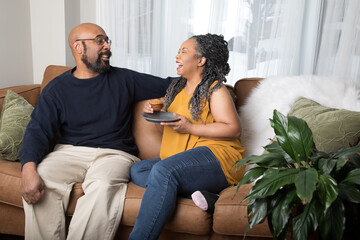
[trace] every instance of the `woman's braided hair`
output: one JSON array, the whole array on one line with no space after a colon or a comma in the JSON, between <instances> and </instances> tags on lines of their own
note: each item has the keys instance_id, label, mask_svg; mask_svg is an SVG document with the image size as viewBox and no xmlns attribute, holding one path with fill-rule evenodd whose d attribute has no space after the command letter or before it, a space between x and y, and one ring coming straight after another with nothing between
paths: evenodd
<instances>
[{"instance_id":1,"label":"woman's braided hair","mask_svg":"<svg viewBox=\"0 0 360 240\"><path fill-rule=\"evenodd\" d=\"M229 57L228 43L224 39L223 35L208 34L204 35L196 35L189 38L195 40L196 44L197 57L206 57L206 62L203 70L201 82L197 86L191 98L188 103L188 109L190 110L191 118L195 121L199 119L202 110L206 105L213 91L217 89L221 86L222 82L226 82L225 76L229 73L230 67L227 62ZM177 79L173 80L169 87L165 96L165 111L170 105L175 97L186 85L186 79L181 76ZM217 80L218 82L209 90L210 86Z\"/></svg>"}]
</instances>

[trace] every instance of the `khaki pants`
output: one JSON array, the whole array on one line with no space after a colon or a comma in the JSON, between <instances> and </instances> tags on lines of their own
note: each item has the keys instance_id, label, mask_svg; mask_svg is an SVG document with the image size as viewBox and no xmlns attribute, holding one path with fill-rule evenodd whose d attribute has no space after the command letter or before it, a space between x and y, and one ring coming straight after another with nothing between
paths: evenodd
<instances>
[{"instance_id":1,"label":"khaki pants","mask_svg":"<svg viewBox=\"0 0 360 240\"><path fill-rule=\"evenodd\" d=\"M115 235L121 219L127 186L129 179L129 169L139 158L119 150L84 147L79 147L68 145L57 145L52 153L51 151L37 167L38 172L44 181L46 186L44 195L38 203L30 205L23 201L25 213L25 238L30 240L51 239L66 239L65 226L65 212L68 206L70 193L75 182L81 182L85 194L78 200L74 214L71 221L67 238L76 240L85 239L113 239Z\"/></svg>"}]
</instances>

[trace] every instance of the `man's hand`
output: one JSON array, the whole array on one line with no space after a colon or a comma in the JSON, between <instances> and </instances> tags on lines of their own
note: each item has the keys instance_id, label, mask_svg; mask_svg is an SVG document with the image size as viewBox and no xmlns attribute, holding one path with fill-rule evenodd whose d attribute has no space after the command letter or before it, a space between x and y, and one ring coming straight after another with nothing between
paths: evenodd
<instances>
[{"instance_id":1,"label":"man's hand","mask_svg":"<svg viewBox=\"0 0 360 240\"><path fill-rule=\"evenodd\" d=\"M38 173L36 169L36 166L34 162L29 162L25 164L24 165L22 170L21 187L21 193L25 201L29 204L34 204L38 202L41 198L44 193L44 189L45 185L43 181Z\"/></svg>"}]
</instances>

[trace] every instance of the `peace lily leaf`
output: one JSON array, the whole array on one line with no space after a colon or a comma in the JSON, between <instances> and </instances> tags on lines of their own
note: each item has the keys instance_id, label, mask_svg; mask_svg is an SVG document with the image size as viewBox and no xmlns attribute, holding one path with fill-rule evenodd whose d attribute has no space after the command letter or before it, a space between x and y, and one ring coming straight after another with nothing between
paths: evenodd
<instances>
[{"instance_id":1,"label":"peace lily leaf","mask_svg":"<svg viewBox=\"0 0 360 240\"><path fill-rule=\"evenodd\" d=\"M315 148L312 149L312 153L309 157L311 164L312 162L313 167L318 168L315 166L317 166L320 159L325 158L329 158L329 155L326 153L319 151L315 150L317 149Z\"/></svg>"},{"instance_id":2,"label":"peace lily leaf","mask_svg":"<svg viewBox=\"0 0 360 240\"><path fill-rule=\"evenodd\" d=\"M243 177L240 181L237 186L238 186L237 189L243 184L248 184L253 182L261 176L263 175L263 174L267 169L268 168L259 167L255 167L251 169L247 171L246 171Z\"/></svg>"},{"instance_id":3,"label":"peace lily leaf","mask_svg":"<svg viewBox=\"0 0 360 240\"><path fill-rule=\"evenodd\" d=\"M333 159L323 158L319 160L318 165L319 169L325 174L330 174L333 169L336 165L337 163L337 159Z\"/></svg>"},{"instance_id":4,"label":"peace lily leaf","mask_svg":"<svg viewBox=\"0 0 360 240\"><path fill-rule=\"evenodd\" d=\"M346 177L342 182L343 183L352 183L360 185L360 169L355 169L351 171L350 171Z\"/></svg>"},{"instance_id":5,"label":"peace lily leaf","mask_svg":"<svg viewBox=\"0 0 360 240\"><path fill-rule=\"evenodd\" d=\"M288 119L288 135L290 143L295 153L300 155L300 156L303 160L307 160L309 158L312 148L314 144L313 140L313 136L312 132L305 121L301 119L297 118L293 116L289 116Z\"/></svg>"},{"instance_id":6,"label":"peace lily leaf","mask_svg":"<svg viewBox=\"0 0 360 240\"><path fill-rule=\"evenodd\" d=\"M279 236L282 232L286 225L289 221L290 214L293 208L293 203L297 197L296 192L293 188L290 192L286 192L288 193L281 199L277 205L273 210L271 214L271 220L273 227L273 229L275 236Z\"/></svg>"},{"instance_id":7,"label":"peace lily leaf","mask_svg":"<svg viewBox=\"0 0 360 240\"><path fill-rule=\"evenodd\" d=\"M325 207L324 212L325 214L329 207L337 197L338 195L338 190L336 181L329 175L320 175L319 177L319 181L318 192L320 200Z\"/></svg>"},{"instance_id":8,"label":"peace lily leaf","mask_svg":"<svg viewBox=\"0 0 360 240\"><path fill-rule=\"evenodd\" d=\"M273 127L276 134L276 138L280 145L284 150L287 154L288 154L294 159L296 163L297 163L301 162L298 156L294 151L293 147L289 139L288 132L288 121L286 117L275 109L273 113L273 119L269 121L271 121L271 126Z\"/></svg>"},{"instance_id":9,"label":"peace lily leaf","mask_svg":"<svg viewBox=\"0 0 360 240\"><path fill-rule=\"evenodd\" d=\"M267 210L267 203L266 199L257 199L253 206L252 210L253 210L251 215L249 219L250 227L251 229L254 225L264 222L265 219L268 213Z\"/></svg>"},{"instance_id":10,"label":"peace lily leaf","mask_svg":"<svg viewBox=\"0 0 360 240\"><path fill-rule=\"evenodd\" d=\"M277 153L266 153L268 154L264 154L255 158L251 161L252 164L256 164L260 166L273 167L283 167L287 166L287 163L283 156Z\"/></svg>"},{"instance_id":11,"label":"peace lily leaf","mask_svg":"<svg viewBox=\"0 0 360 240\"><path fill-rule=\"evenodd\" d=\"M314 192L316 188L316 184L318 183L318 174L316 170L312 168L310 168L305 170L301 170L297 176L296 175L295 181L296 191L298 196L303 202L307 203L311 201Z\"/></svg>"},{"instance_id":12,"label":"peace lily leaf","mask_svg":"<svg viewBox=\"0 0 360 240\"><path fill-rule=\"evenodd\" d=\"M293 236L294 240L304 240L308 239L308 235L316 230L318 226L317 215L317 208L318 202L316 201L312 201L312 202L304 207L304 208L303 212L294 218L293 225Z\"/></svg>"},{"instance_id":13,"label":"peace lily leaf","mask_svg":"<svg viewBox=\"0 0 360 240\"><path fill-rule=\"evenodd\" d=\"M349 153L355 153L360 152L360 145L358 145L348 148L340 149L333 154L334 156L332 157L336 158L340 158L340 157Z\"/></svg>"},{"instance_id":14,"label":"peace lily leaf","mask_svg":"<svg viewBox=\"0 0 360 240\"><path fill-rule=\"evenodd\" d=\"M286 224L282 232L277 236L275 234L273 230L273 225L271 219L271 217L268 217L268 225L272 234L274 238L274 239L279 240L285 240L288 233L289 226L289 222Z\"/></svg>"},{"instance_id":15,"label":"peace lily leaf","mask_svg":"<svg viewBox=\"0 0 360 240\"><path fill-rule=\"evenodd\" d=\"M254 155L241 159L237 160L232 166L232 167L236 166L236 169L238 169L248 163L252 160L260 156Z\"/></svg>"},{"instance_id":16,"label":"peace lily leaf","mask_svg":"<svg viewBox=\"0 0 360 240\"><path fill-rule=\"evenodd\" d=\"M268 196L272 195L277 191L283 186L289 184L294 183L296 175L298 174L300 170L298 169L268 169L264 174L263 178L262 178L256 182L256 183L252 188L249 194L245 197L243 201L258 198L264 198Z\"/></svg>"},{"instance_id":17,"label":"peace lily leaf","mask_svg":"<svg viewBox=\"0 0 360 240\"><path fill-rule=\"evenodd\" d=\"M247 215L250 216L252 211L252 209L257 199L253 199L248 202L247 211Z\"/></svg>"},{"instance_id":18,"label":"peace lily leaf","mask_svg":"<svg viewBox=\"0 0 360 240\"><path fill-rule=\"evenodd\" d=\"M343 158L339 159L337 159L336 164L335 172L336 171L338 171L344 167L347 162L347 159Z\"/></svg>"},{"instance_id":19,"label":"peace lily leaf","mask_svg":"<svg viewBox=\"0 0 360 240\"><path fill-rule=\"evenodd\" d=\"M348 184L344 183L340 183L338 187L339 189L339 195L341 198L353 203L360 203L360 190L355 186L357 185Z\"/></svg>"},{"instance_id":20,"label":"peace lily leaf","mask_svg":"<svg viewBox=\"0 0 360 240\"><path fill-rule=\"evenodd\" d=\"M341 239L345 226L345 217L347 222L346 227L350 221L355 227L360 226L360 221L357 209L360 209L360 154L360 145L349 148L341 149L335 152L325 153L317 150L313 143L311 131L303 120L290 116L286 117L274 109L274 115L270 122L275 131L277 140L264 147L268 153L238 162L236 164L256 163L259 169L255 169L243 178L241 184L257 180L250 192L244 200L249 200L247 211L253 227L258 222L262 222L267 211L269 227L275 239L285 239L291 216L290 210L296 205L296 211L291 212L298 215L293 219L293 239L307 239L309 233L320 228L322 239ZM357 206L356 211L350 206ZM349 227L349 231L355 230ZM249 224L247 231L251 228ZM265 205L267 203L265 212Z\"/></svg>"},{"instance_id":21,"label":"peace lily leaf","mask_svg":"<svg viewBox=\"0 0 360 240\"><path fill-rule=\"evenodd\" d=\"M275 141L270 144L264 147L264 149L270 153L277 153L283 156L287 163L292 164L296 162L281 148L281 147L277 141Z\"/></svg>"},{"instance_id":22,"label":"peace lily leaf","mask_svg":"<svg viewBox=\"0 0 360 240\"><path fill-rule=\"evenodd\" d=\"M324 218L319 227L322 239L333 240L341 240L345 227L345 210L344 206L342 202L338 197L329 208Z\"/></svg>"}]
</instances>

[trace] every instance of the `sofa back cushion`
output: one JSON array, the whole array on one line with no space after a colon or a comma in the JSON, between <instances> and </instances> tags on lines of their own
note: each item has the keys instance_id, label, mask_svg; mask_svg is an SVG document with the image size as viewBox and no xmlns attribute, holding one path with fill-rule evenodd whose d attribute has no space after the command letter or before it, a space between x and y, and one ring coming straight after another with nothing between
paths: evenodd
<instances>
[{"instance_id":1,"label":"sofa back cushion","mask_svg":"<svg viewBox=\"0 0 360 240\"><path fill-rule=\"evenodd\" d=\"M41 92L47 84L56 77L69 70L73 68L72 67L66 66L53 65L49 65L45 70L43 77L43 80L41 86Z\"/></svg>"}]
</instances>

